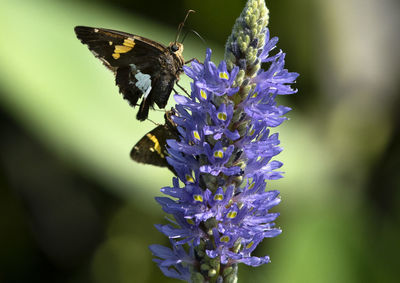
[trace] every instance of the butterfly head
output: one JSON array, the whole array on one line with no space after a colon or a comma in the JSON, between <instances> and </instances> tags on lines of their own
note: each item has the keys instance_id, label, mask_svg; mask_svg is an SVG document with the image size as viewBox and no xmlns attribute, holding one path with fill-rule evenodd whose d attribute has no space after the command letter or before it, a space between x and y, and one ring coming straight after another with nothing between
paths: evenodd
<instances>
[{"instance_id":1,"label":"butterfly head","mask_svg":"<svg viewBox=\"0 0 400 283\"><path fill-rule=\"evenodd\" d=\"M196 11L192 10L188 10L185 17L183 21L179 24L176 36L175 41L170 43L168 47L168 48L170 51L172 53L179 59L182 64L182 66L185 62L182 54L184 47L183 48L183 43L179 43L178 40L185 23L190 13L194 13Z\"/></svg>"},{"instance_id":2,"label":"butterfly head","mask_svg":"<svg viewBox=\"0 0 400 283\"><path fill-rule=\"evenodd\" d=\"M173 54L178 57L180 61L184 62L183 54L184 47L182 43L176 42L170 42L169 47L168 45L168 50Z\"/></svg>"}]
</instances>

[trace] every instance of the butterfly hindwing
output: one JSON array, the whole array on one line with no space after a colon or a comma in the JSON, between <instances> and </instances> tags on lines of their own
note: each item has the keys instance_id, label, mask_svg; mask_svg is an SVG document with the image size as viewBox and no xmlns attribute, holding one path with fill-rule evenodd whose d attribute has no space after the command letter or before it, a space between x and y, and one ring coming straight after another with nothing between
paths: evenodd
<instances>
[{"instance_id":1,"label":"butterfly hindwing","mask_svg":"<svg viewBox=\"0 0 400 283\"><path fill-rule=\"evenodd\" d=\"M131 158L136 161L142 163L154 165L164 167L166 167L168 164L165 158L166 156L165 148L166 142L166 137L167 131L164 125L160 125L148 133L135 145L131 151Z\"/></svg>"},{"instance_id":2,"label":"butterfly hindwing","mask_svg":"<svg viewBox=\"0 0 400 283\"><path fill-rule=\"evenodd\" d=\"M149 109L155 103L159 108L164 108L175 83L179 78L184 62L183 58L181 54L183 48L173 52L170 48L149 39L136 35L113 30L80 26L75 27L75 33L82 43L87 45L89 49L96 57L100 59L107 68L114 72L119 90L132 106L136 106L138 99L143 98L136 118L143 121L147 118Z\"/></svg>"},{"instance_id":3,"label":"butterfly hindwing","mask_svg":"<svg viewBox=\"0 0 400 283\"><path fill-rule=\"evenodd\" d=\"M165 119L166 121L164 125L160 125L155 128L140 139L132 149L130 155L133 160L141 163L153 165L163 167L167 167L174 172L172 168L168 163L166 159L167 154L166 147L168 139L178 139L178 133L175 122L174 124L171 118L173 111L167 111Z\"/></svg>"}]
</instances>

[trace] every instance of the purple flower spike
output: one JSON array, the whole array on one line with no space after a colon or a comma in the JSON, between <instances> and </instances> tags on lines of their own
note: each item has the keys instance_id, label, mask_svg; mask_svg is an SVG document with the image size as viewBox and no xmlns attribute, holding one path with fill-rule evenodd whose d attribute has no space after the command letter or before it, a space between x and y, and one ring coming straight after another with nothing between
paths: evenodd
<instances>
[{"instance_id":1,"label":"purple flower spike","mask_svg":"<svg viewBox=\"0 0 400 283\"><path fill-rule=\"evenodd\" d=\"M276 99L279 95L288 95L298 92L290 87L299 74L284 69L285 53L275 50L278 37L271 37L266 27L268 11L263 0L248 0L245 10L237 21L226 45L225 60L216 65L211 59L211 49L207 49L204 62L193 61L190 67L184 65L184 72L192 79L190 97L175 94L176 114L173 118L180 136L177 140L168 140L168 163L173 167L176 174L171 185L160 189L167 196L155 198L164 211L170 215L168 224L155 227L171 240L172 249L153 244L151 249L162 272L167 276L191 282L237 282L237 264L243 263L254 267L271 262L269 256L257 257L251 254L265 238L275 237L282 232L274 223L279 214L270 210L280 203L279 191L267 189L267 181L280 179L284 176L280 169L284 164L274 158L282 151L278 134L271 132L288 118L283 116L292 109L277 104ZM266 70L260 69L262 61L266 66Z\"/></svg>"}]
</instances>

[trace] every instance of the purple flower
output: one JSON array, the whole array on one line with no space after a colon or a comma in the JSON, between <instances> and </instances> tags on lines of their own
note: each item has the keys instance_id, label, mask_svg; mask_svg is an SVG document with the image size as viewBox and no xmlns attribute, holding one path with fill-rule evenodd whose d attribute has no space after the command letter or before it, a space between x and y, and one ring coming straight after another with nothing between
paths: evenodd
<instances>
[{"instance_id":1,"label":"purple flower","mask_svg":"<svg viewBox=\"0 0 400 283\"><path fill-rule=\"evenodd\" d=\"M193 255L187 254L183 247L181 245L177 245L171 240L172 249L159 245L152 245L149 247L152 252L154 256L159 258L152 260L157 263L163 273L168 277L184 280L189 282L191 274L188 266L194 263L193 259ZM173 268L169 267L173 266Z\"/></svg>"},{"instance_id":2,"label":"purple flower","mask_svg":"<svg viewBox=\"0 0 400 283\"><path fill-rule=\"evenodd\" d=\"M194 61L192 64L191 68L185 66L183 67L186 74L187 75L194 80L196 87L207 92L211 92L215 95L220 96L226 94L229 96L237 92L238 87L234 88L232 87L232 83L233 83L240 68L236 67L230 72L227 69L226 63L223 60L219 65L217 69L216 65L211 61L211 49L208 48L206 52L206 57L203 65L199 63Z\"/></svg>"},{"instance_id":3,"label":"purple flower","mask_svg":"<svg viewBox=\"0 0 400 283\"><path fill-rule=\"evenodd\" d=\"M237 130L233 131L229 130L229 126L233 115L233 105L231 104L227 106L226 104L222 103L217 110L214 105L211 104L208 113L213 121L213 125L206 125L203 130L205 135L212 135L215 140L219 140L224 135L229 139L233 141L238 139L240 136Z\"/></svg>"}]
</instances>

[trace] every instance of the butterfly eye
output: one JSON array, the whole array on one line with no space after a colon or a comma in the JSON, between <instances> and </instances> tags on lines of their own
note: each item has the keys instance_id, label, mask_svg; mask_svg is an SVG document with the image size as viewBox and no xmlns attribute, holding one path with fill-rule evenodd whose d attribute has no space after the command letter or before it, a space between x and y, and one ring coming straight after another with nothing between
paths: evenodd
<instances>
[{"instance_id":1,"label":"butterfly eye","mask_svg":"<svg viewBox=\"0 0 400 283\"><path fill-rule=\"evenodd\" d=\"M171 46L172 53L173 52L175 52L179 50L179 47L178 46L174 44L174 45Z\"/></svg>"}]
</instances>

